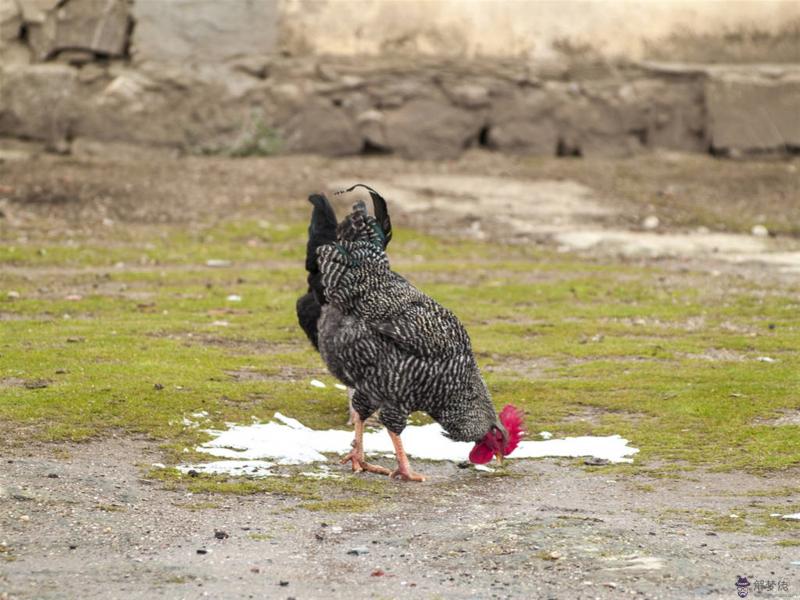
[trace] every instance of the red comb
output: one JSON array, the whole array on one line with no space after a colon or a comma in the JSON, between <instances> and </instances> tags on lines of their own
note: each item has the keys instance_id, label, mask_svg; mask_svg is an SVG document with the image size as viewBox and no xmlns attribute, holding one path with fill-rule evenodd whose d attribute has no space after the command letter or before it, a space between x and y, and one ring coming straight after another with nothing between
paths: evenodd
<instances>
[{"instance_id":1,"label":"red comb","mask_svg":"<svg viewBox=\"0 0 800 600\"><path fill-rule=\"evenodd\" d=\"M518 445L518 444L525 432L523 422L523 413L519 409L512 405L506 405L499 414L499 419L509 434L508 442L503 453L507 457Z\"/></svg>"}]
</instances>

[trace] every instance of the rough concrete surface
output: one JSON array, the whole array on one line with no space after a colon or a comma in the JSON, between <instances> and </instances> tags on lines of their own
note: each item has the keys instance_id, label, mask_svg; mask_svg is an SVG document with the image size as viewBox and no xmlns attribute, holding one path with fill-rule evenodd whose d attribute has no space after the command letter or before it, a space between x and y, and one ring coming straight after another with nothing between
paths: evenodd
<instances>
[{"instance_id":1,"label":"rough concrete surface","mask_svg":"<svg viewBox=\"0 0 800 600\"><path fill-rule=\"evenodd\" d=\"M514 463L511 477L495 477L449 464L425 465L430 481L421 485L398 483L379 507L362 514L324 514L295 508L297 501L278 497L205 497L161 490L157 483L141 479L138 465L158 458L142 441L111 440L66 448L69 460L48 457L45 448L5 455L0 477L0 547L13 560L0 563L0 594L11 600L79 598L93 599L174 598L506 598L605 599L628 597L666 599L735 597L737 575L787 582L790 590L770 597L794 598L800 586L795 548L777 548L772 537L720 531L692 522L683 511L734 509L748 490L776 488L792 483L792 478L712 474L676 480L651 480L655 492L637 489L637 481L593 474L567 462L547 460Z\"/></svg>"}]
</instances>

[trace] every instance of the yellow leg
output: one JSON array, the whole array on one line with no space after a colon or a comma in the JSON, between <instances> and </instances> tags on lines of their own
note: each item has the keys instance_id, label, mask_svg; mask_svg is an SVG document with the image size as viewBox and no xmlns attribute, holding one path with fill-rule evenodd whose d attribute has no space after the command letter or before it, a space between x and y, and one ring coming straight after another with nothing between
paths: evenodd
<instances>
[{"instance_id":1,"label":"yellow leg","mask_svg":"<svg viewBox=\"0 0 800 600\"><path fill-rule=\"evenodd\" d=\"M386 475L391 474L390 470L384 467L367 463L364 459L363 439L364 423L356 412L354 414L355 438L353 448L341 461L342 465L351 461L353 472L359 472L364 471Z\"/></svg>"},{"instance_id":2,"label":"yellow leg","mask_svg":"<svg viewBox=\"0 0 800 600\"><path fill-rule=\"evenodd\" d=\"M389 434L393 443L398 463L398 468L390 474L393 479L401 479L407 481L425 481L425 476L416 473L411 470L407 456L404 451L400 436L389 431Z\"/></svg>"}]
</instances>

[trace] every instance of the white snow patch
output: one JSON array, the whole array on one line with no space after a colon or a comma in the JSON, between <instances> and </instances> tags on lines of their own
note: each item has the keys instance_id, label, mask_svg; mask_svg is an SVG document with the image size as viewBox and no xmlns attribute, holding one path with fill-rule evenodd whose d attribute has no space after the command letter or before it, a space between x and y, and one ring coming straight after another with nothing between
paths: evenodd
<instances>
[{"instance_id":1,"label":"white snow patch","mask_svg":"<svg viewBox=\"0 0 800 600\"><path fill-rule=\"evenodd\" d=\"M795 513L791 514L787 514L780 517L784 520L799 520L800 522L800 513Z\"/></svg>"},{"instance_id":2,"label":"white snow patch","mask_svg":"<svg viewBox=\"0 0 800 600\"><path fill-rule=\"evenodd\" d=\"M270 459L281 465L302 464L327 461L324 453L343 454L350 450L354 432L347 430L312 430L298 421L277 413L273 422L248 425L235 425L224 431L209 431L215 438L197 448L201 452L221 458L244 460ZM617 434L603 437L587 436L541 441L523 441L509 458L574 457L590 456L615 462L632 462L631 456L640 451L628 445L628 441ZM420 459L460 462L466 459L474 444L467 442L456 442L446 438L440 425L433 423L420 426L409 425L404 431L402 437L406 453L410 456ZM365 432L364 442L367 453L394 456L390 437L383 431Z\"/></svg>"},{"instance_id":3,"label":"white snow patch","mask_svg":"<svg viewBox=\"0 0 800 600\"><path fill-rule=\"evenodd\" d=\"M232 294L227 296L227 301L234 302L240 302L242 301L242 297L236 294Z\"/></svg>"},{"instance_id":4,"label":"white snow patch","mask_svg":"<svg viewBox=\"0 0 800 600\"><path fill-rule=\"evenodd\" d=\"M313 387L322 388L323 388L327 387L325 383L320 381L316 379L312 379L309 384L313 386Z\"/></svg>"},{"instance_id":5,"label":"white snow patch","mask_svg":"<svg viewBox=\"0 0 800 600\"><path fill-rule=\"evenodd\" d=\"M340 476L334 473L327 471L321 471L309 472L305 471L300 473L302 475L306 477L317 479L330 479L340 478Z\"/></svg>"},{"instance_id":6,"label":"white snow patch","mask_svg":"<svg viewBox=\"0 0 800 600\"><path fill-rule=\"evenodd\" d=\"M275 463L261 460L224 460L220 461L190 465L180 465L176 467L181 473L188 473L192 471L205 474L244 475L251 477L257 477L280 476L271 470Z\"/></svg>"},{"instance_id":7,"label":"white snow patch","mask_svg":"<svg viewBox=\"0 0 800 600\"><path fill-rule=\"evenodd\" d=\"M757 361L761 362L770 363L775 363L776 359L766 356L760 356L762 357L757 357Z\"/></svg>"},{"instance_id":8,"label":"white snow patch","mask_svg":"<svg viewBox=\"0 0 800 600\"><path fill-rule=\"evenodd\" d=\"M338 389L343 390L347 390L347 388L345 385L338 383L334 384L334 386Z\"/></svg>"},{"instance_id":9,"label":"white snow patch","mask_svg":"<svg viewBox=\"0 0 800 600\"><path fill-rule=\"evenodd\" d=\"M221 268L227 267L231 266L231 261L227 260L219 259L210 259L206 261L206 265L210 267Z\"/></svg>"},{"instance_id":10,"label":"white snow patch","mask_svg":"<svg viewBox=\"0 0 800 600\"><path fill-rule=\"evenodd\" d=\"M553 435L551 432L547 431L540 431L539 435L543 440L547 440L552 439Z\"/></svg>"}]
</instances>

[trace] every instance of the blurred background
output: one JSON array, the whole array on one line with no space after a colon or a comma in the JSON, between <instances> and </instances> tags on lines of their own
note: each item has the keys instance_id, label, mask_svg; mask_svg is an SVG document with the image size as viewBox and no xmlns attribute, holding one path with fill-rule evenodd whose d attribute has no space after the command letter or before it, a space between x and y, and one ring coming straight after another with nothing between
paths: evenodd
<instances>
[{"instance_id":1,"label":"blurred background","mask_svg":"<svg viewBox=\"0 0 800 600\"><path fill-rule=\"evenodd\" d=\"M470 146L531 155L626 156L652 148L727 155L794 152L800 145L800 123L796 117L800 92L800 4L789 0L715 1L341 0L0 0L0 139L34 141L54 152L108 156L148 145L193 154L264 155L305 151L332 156L390 152L407 158L455 158Z\"/></svg>"},{"instance_id":2,"label":"blurred background","mask_svg":"<svg viewBox=\"0 0 800 600\"><path fill-rule=\"evenodd\" d=\"M368 580L371 597L514 598L729 598L741 573L773 579L799 598L800 487L800 1L263 0L0 0L0 507L0 599L196 597L262 597L266 588L300 598L362 598ZM283 477L183 476L174 467L208 459L196 449L210 438L205 430L272 420L277 411L315 429L347 429L347 399L298 326L294 302L307 290L305 262L310 193L327 192L341 219L362 191L331 194L362 181L386 197L393 226L391 266L456 314L466 326L495 404L524 408L531 438L621 435L639 450L631 464L606 466L595 458L517 461L508 472L482 473L447 463L424 464L432 480L411 493L385 478L355 476L330 460L330 477L315 479L289 466Z\"/></svg>"}]
</instances>

